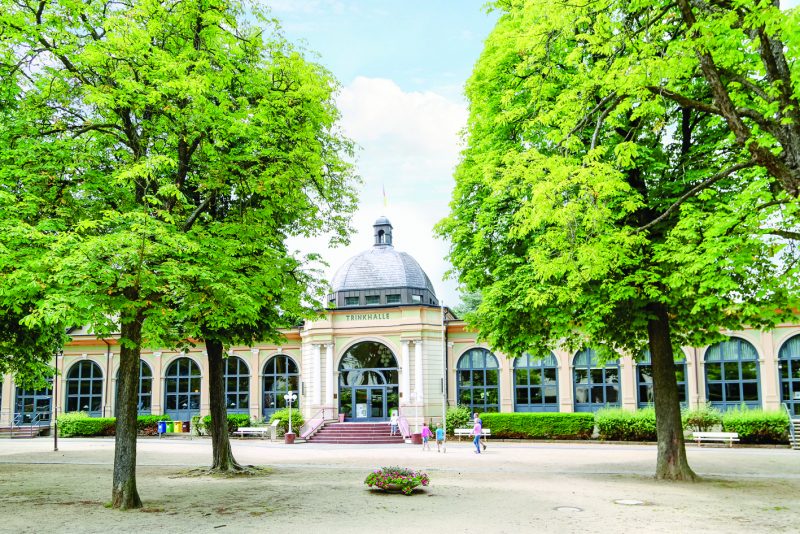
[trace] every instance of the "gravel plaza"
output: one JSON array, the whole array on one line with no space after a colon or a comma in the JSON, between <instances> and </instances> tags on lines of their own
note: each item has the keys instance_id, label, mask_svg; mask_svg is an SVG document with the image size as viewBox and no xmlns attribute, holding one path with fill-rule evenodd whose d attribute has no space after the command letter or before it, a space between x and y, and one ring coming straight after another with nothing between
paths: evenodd
<instances>
[{"instance_id":1,"label":"gravel plaza","mask_svg":"<svg viewBox=\"0 0 800 534\"><path fill-rule=\"evenodd\" d=\"M114 438L59 439L59 452L53 452L52 438L0 441L0 485L3 489L1 532L27 533L48 532L310 532L323 527L325 532L413 531L473 532L796 532L800 519L800 455L790 449L704 446L687 445L690 464L704 481L694 484L658 482L652 479L656 456L655 445L492 441L484 454L475 455L469 441L450 441L445 454L410 445L287 445L259 440L232 440L233 452L240 463L265 467L264 473L253 477L221 478L194 474L191 470L209 465L211 458L211 441L201 438L139 439L137 481L144 509L125 512L105 508L111 484ZM398 464L428 472L431 485L410 497L370 490L362 483L371 468Z\"/></svg>"}]
</instances>

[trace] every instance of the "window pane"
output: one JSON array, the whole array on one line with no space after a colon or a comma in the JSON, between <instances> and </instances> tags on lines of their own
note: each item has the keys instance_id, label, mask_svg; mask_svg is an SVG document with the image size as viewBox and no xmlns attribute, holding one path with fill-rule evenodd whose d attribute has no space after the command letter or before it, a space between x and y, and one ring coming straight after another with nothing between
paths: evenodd
<instances>
[{"instance_id":1,"label":"window pane","mask_svg":"<svg viewBox=\"0 0 800 534\"><path fill-rule=\"evenodd\" d=\"M576 403L589 403L589 386L576 386L575 391L575 399Z\"/></svg>"},{"instance_id":2,"label":"window pane","mask_svg":"<svg viewBox=\"0 0 800 534\"><path fill-rule=\"evenodd\" d=\"M557 404L557 388L554 386L547 386L543 388L544 390L544 402L550 404Z\"/></svg>"},{"instance_id":3,"label":"window pane","mask_svg":"<svg viewBox=\"0 0 800 534\"><path fill-rule=\"evenodd\" d=\"M458 375L459 379L459 384L462 386L468 386L472 385L471 376L471 372L469 371L459 371Z\"/></svg>"},{"instance_id":4,"label":"window pane","mask_svg":"<svg viewBox=\"0 0 800 534\"><path fill-rule=\"evenodd\" d=\"M588 384L588 370L584 369L575 369L575 384Z\"/></svg>"},{"instance_id":5,"label":"window pane","mask_svg":"<svg viewBox=\"0 0 800 534\"><path fill-rule=\"evenodd\" d=\"M745 383L742 385L744 401L759 401L758 390L758 383Z\"/></svg>"},{"instance_id":6,"label":"window pane","mask_svg":"<svg viewBox=\"0 0 800 534\"><path fill-rule=\"evenodd\" d=\"M616 368L605 368L605 383L613 383L615 384L619 382L618 378L619 374L619 370Z\"/></svg>"},{"instance_id":7,"label":"window pane","mask_svg":"<svg viewBox=\"0 0 800 534\"><path fill-rule=\"evenodd\" d=\"M722 384L708 384L708 400L714 402L720 402L723 400L722 395Z\"/></svg>"},{"instance_id":8,"label":"window pane","mask_svg":"<svg viewBox=\"0 0 800 534\"><path fill-rule=\"evenodd\" d=\"M542 401L542 394L541 389L537 387L534 387L530 389L530 395L531 403L541 403Z\"/></svg>"},{"instance_id":9,"label":"window pane","mask_svg":"<svg viewBox=\"0 0 800 534\"><path fill-rule=\"evenodd\" d=\"M732 362L728 362L723 364L724 376L727 381L735 381L739 380L739 364Z\"/></svg>"},{"instance_id":10,"label":"window pane","mask_svg":"<svg viewBox=\"0 0 800 534\"><path fill-rule=\"evenodd\" d=\"M528 369L515 369L515 385L528 385Z\"/></svg>"},{"instance_id":11,"label":"window pane","mask_svg":"<svg viewBox=\"0 0 800 534\"><path fill-rule=\"evenodd\" d=\"M643 365L638 365L639 378L639 382L646 383L652 383L652 367L648 365L647 366Z\"/></svg>"},{"instance_id":12,"label":"window pane","mask_svg":"<svg viewBox=\"0 0 800 534\"><path fill-rule=\"evenodd\" d=\"M706 363L705 367L707 380L712 381L717 381L721 380L721 364L717 363Z\"/></svg>"},{"instance_id":13,"label":"window pane","mask_svg":"<svg viewBox=\"0 0 800 534\"><path fill-rule=\"evenodd\" d=\"M556 376L557 370L555 369L545 369L544 372L544 383L547 384L556 384L557 380L556 381Z\"/></svg>"},{"instance_id":14,"label":"window pane","mask_svg":"<svg viewBox=\"0 0 800 534\"><path fill-rule=\"evenodd\" d=\"M599 368L592 368L590 374L591 378L591 382L597 384L601 384L604 382L603 375L603 370Z\"/></svg>"},{"instance_id":15,"label":"window pane","mask_svg":"<svg viewBox=\"0 0 800 534\"><path fill-rule=\"evenodd\" d=\"M498 385L498 370L491 369L486 371L486 385L489 386L489 385L494 386Z\"/></svg>"},{"instance_id":16,"label":"window pane","mask_svg":"<svg viewBox=\"0 0 800 534\"><path fill-rule=\"evenodd\" d=\"M461 389L459 393L459 403L467 406L471 405L471 399L470 390L468 389Z\"/></svg>"},{"instance_id":17,"label":"window pane","mask_svg":"<svg viewBox=\"0 0 800 534\"><path fill-rule=\"evenodd\" d=\"M752 361L748 361L746 362L742 362L741 366L742 372L742 380L757 380L757 368L758 362Z\"/></svg>"},{"instance_id":18,"label":"window pane","mask_svg":"<svg viewBox=\"0 0 800 534\"><path fill-rule=\"evenodd\" d=\"M529 404L528 390L527 388L516 388L516 404Z\"/></svg>"},{"instance_id":19,"label":"window pane","mask_svg":"<svg viewBox=\"0 0 800 534\"><path fill-rule=\"evenodd\" d=\"M489 404L498 404L498 390L494 388L491 388L486 390L486 403Z\"/></svg>"},{"instance_id":20,"label":"window pane","mask_svg":"<svg viewBox=\"0 0 800 534\"><path fill-rule=\"evenodd\" d=\"M726 402L736 402L741 400L740 384L738 382L734 383L727 383L725 388L726 394Z\"/></svg>"},{"instance_id":21,"label":"window pane","mask_svg":"<svg viewBox=\"0 0 800 534\"><path fill-rule=\"evenodd\" d=\"M606 386L606 402L611 403L617 403L619 400L619 386L615 385L611 386Z\"/></svg>"}]
</instances>

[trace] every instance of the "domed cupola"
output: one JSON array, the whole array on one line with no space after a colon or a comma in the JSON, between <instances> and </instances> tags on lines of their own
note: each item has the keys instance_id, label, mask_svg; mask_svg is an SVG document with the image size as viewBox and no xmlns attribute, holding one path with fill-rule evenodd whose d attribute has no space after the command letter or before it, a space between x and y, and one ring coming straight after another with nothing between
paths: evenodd
<instances>
[{"instance_id":1,"label":"domed cupola","mask_svg":"<svg viewBox=\"0 0 800 534\"><path fill-rule=\"evenodd\" d=\"M374 242L373 247L349 259L335 274L332 281L333 293L329 297L329 304L337 308L370 307L392 305L417 305L438 306L438 300L430 280L415 259L406 253L396 251L393 246L392 225L386 217L380 216L373 225L374 233Z\"/></svg>"}]
</instances>

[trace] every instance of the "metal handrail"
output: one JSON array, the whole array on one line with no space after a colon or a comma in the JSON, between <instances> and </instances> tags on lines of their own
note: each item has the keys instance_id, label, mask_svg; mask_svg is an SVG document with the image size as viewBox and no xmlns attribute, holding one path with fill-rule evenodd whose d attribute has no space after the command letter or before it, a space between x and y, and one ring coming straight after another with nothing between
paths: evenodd
<instances>
[{"instance_id":1,"label":"metal handrail","mask_svg":"<svg viewBox=\"0 0 800 534\"><path fill-rule=\"evenodd\" d=\"M795 432L793 421L792 413L790 411L787 403L782 403L788 417L789 430L791 441L793 445L797 443L797 438Z\"/></svg>"},{"instance_id":2,"label":"metal handrail","mask_svg":"<svg viewBox=\"0 0 800 534\"><path fill-rule=\"evenodd\" d=\"M334 408L322 408L304 423L299 430L299 435L300 439L305 439L312 434L323 425L326 421L335 419ZM325 416L330 413L330 418Z\"/></svg>"},{"instance_id":3,"label":"metal handrail","mask_svg":"<svg viewBox=\"0 0 800 534\"><path fill-rule=\"evenodd\" d=\"M15 413L11 421L11 430L10 435L13 437L15 425L18 429L27 426L29 430L29 434L33 434L33 427L38 425L40 421L44 420L44 416L50 417L50 412L35 412L27 423L24 422L25 413Z\"/></svg>"},{"instance_id":4,"label":"metal handrail","mask_svg":"<svg viewBox=\"0 0 800 534\"><path fill-rule=\"evenodd\" d=\"M403 415L398 418L398 428L401 434L404 439L411 437L410 429L410 425L408 421Z\"/></svg>"}]
</instances>

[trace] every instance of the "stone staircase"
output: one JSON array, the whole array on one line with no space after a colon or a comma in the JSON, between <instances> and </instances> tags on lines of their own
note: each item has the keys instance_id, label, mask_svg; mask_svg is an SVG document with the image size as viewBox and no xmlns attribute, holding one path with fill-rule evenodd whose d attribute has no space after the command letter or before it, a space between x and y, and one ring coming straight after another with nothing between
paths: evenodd
<instances>
[{"instance_id":1,"label":"stone staircase","mask_svg":"<svg viewBox=\"0 0 800 534\"><path fill-rule=\"evenodd\" d=\"M794 419L790 419L790 444L793 450L800 450L800 418L796 418Z\"/></svg>"},{"instance_id":2,"label":"stone staircase","mask_svg":"<svg viewBox=\"0 0 800 534\"><path fill-rule=\"evenodd\" d=\"M0 427L0 439L5 438L34 438L40 435L49 433L50 427L46 425L38 426L40 425L26 425L24 426L14 426L13 428L9 426L4 427Z\"/></svg>"},{"instance_id":3,"label":"stone staircase","mask_svg":"<svg viewBox=\"0 0 800 534\"><path fill-rule=\"evenodd\" d=\"M344 423L327 423L317 431L314 435L306 440L310 443L347 444L398 444L405 443L401 435L391 436L389 423L366 423L346 422Z\"/></svg>"}]
</instances>

